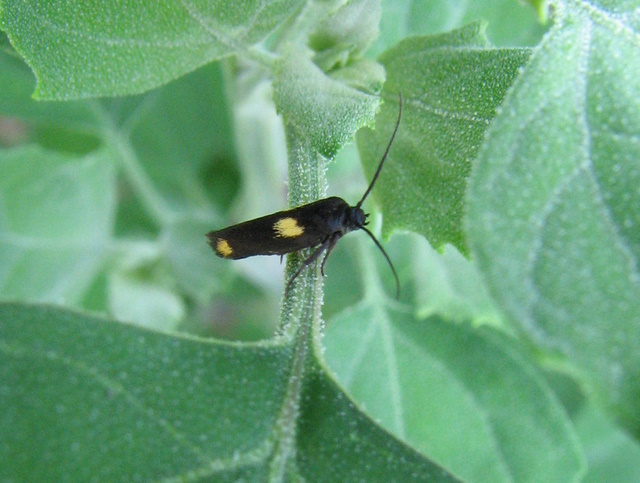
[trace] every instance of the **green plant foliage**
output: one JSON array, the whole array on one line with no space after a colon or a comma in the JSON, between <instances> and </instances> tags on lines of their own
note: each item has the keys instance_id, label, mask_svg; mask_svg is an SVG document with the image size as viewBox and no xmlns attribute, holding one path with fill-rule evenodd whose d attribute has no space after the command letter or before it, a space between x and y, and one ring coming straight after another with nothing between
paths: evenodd
<instances>
[{"instance_id":1,"label":"green plant foliage","mask_svg":"<svg viewBox=\"0 0 640 483\"><path fill-rule=\"evenodd\" d=\"M127 476L142 479L186 475L195 470L208 468L211 473L242 472L242 466L253 466L252 456L263 453L278 413L278 400L283 396L291 354L285 345L261 345L248 350L228 344L165 335L53 309L4 304L0 310L2 337L2 380L10 383L2 398L2 420L10 451L2 451L2 479L12 475L18 479L59 479L72 474L80 478L121 479Z\"/></svg>"},{"instance_id":2,"label":"green plant foliage","mask_svg":"<svg viewBox=\"0 0 640 483\"><path fill-rule=\"evenodd\" d=\"M0 181L3 201L0 222L0 265L3 275L0 279L4 297L80 305L91 284L104 270L115 285L108 295L97 304L101 308L123 307L117 294L127 295L118 286L123 280L119 272L143 281L151 291L145 290L160 306L137 303L131 315L117 310L124 320L137 320L133 313L156 314L165 312L162 291L177 287L199 300L207 299L218 284L213 272L224 276L225 271L214 268L218 260L208 258L209 250L202 243L202 235L215 217L215 209L200 180L203 167L212 157L225 158L234 155L230 144L217 136L229 129L227 121L210 110L222 100L215 92L195 100L191 92L220 79L219 68L206 68L162 90L134 98L56 103L31 101L28 96L34 86L33 77L13 58L0 52L3 65L1 81L11 92L0 100L4 113L23 120L27 129L37 141L44 130L52 133L46 146L26 145L0 151L0 162L6 175ZM61 129L79 134L73 153L59 134ZM139 237L159 232L161 239L152 243ZM125 186L117 182L120 173L128 173ZM172 270L171 281L166 280L164 266ZM171 311L184 312L181 300ZM175 160L183 160L177 174ZM184 259L194 260L187 270ZM180 127L177 131L172 123L179 120ZM148 306L152 309L140 312L141 306Z\"/></svg>"},{"instance_id":3,"label":"green plant foliage","mask_svg":"<svg viewBox=\"0 0 640 483\"><path fill-rule=\"evenodd\" d=\"M306 382L307 386L301 409L298 463L302 475L312 481L335 480L354 481L390 481L396 479L439 481L459 481L441 468L427 461L417 453L389 438L387 434L348 399L343 390L326 373L325 369L318 368L309 373ZM336 453L343 456L336 461ZM363 458L367 461L367 465L362 465Z\"/></svg>"},{"instance_id":4,"label":"green plant foliage","mask_svg":"<svg viewBox=\"0 0 640 483\"><path fill-rule=\"evenodd\" d=\"M576 436L566 419L562 408L542 379L536 373L529 362L505 340L487 331L476 333L467 327L448 324L437 317L428 318L422 323L405 310L390 303L380 307L380 298L371 297L331 319L327 335L327 359L339 378L377 420L446 467L456 468L463 480L534 481L544 478L562 482L583 471L583 462ZM556 455L552 463L545 456L550 449Z\"/></svg>"},{"instance_id":5,"label":"green plant foliage","mask_svg":"<svg viewBox=\"0 0 640 483\"><path fill-rule=\"evenodd\" d=\"M421 481L639 481L640 305L640 167L640 59L637 2L396 0L160 1L0 1L0 480ZM401 278L401 297L394 299L395 280L384 257L362 230L341 238L320 274L321 258L302 272L286 297L282 287L312 250L288 255L285 268L277 256L222 261L207 246L205 233L292 206L334 195L357 204L374 175L397 120L399 93L403 96L402 121L381 173L363 209Z\"/></svg>"},{"instance_id":6,"label":"green plant foliage","mask_svg":"<svg viewBox=\"0 0 640 483\"><path fill-rule=\"evenodd\" d=\"M595 483L611 479L618 481L633 481L640 470L640 449L637 445L637 441L618 428L601 412L592 406L587 406L577 413L575 423L578 434L583 442L589 465L589 471L583 481Z\"/></svg>"},{"instance_id":7,"label":"green plant foliage","mask_svg":"<svg viewBox=\"0 0 640 483\"><path fill-rule=\"evenodd\" d=\"M386 105L376 123L376 131L363 131L358 139L362 157L372 175L387 141L380 132L391 132L397 116L397 97L400 92L404 98L403 127L390 154L389 164L375 194L385 213L385 233L401 228L422 233L435 248L449 242L462 250L466 249L462 223L466 182L473 161L488 125L519 69L526 61L529 55L526 49L495 49L490 47L478 24L442 36L409 38L386 52L379 58L388 72L384 92Z\"/></svg>"},{"instance_id":8,"label":"green plant foliage","mask_svg":"<svg viewBox=\"0 0 640 483\"><path fill-rule=\"evenodd\" d=\"M325 75L311 60L289 52L277 67L274 85L274 99L279 106L285 122L302 138L309 141L312 148L327 157L333 157L339 148L364 124L372 124L378 100L373 96L363 93Z\"/></svg>"},{"instance_id":9,"label":"green plant foliage","mask_svg":"<svg viewBox=\"0 0 640 483\"><path fill-rule=\"evenodd\" d=\"M212 2L204 1L177 3L170 1L156 2L152 5L142 2L125 2L79 1L69 0L64 4L3 1L0 28L8 33L12 43L23 55L38 77L36 96L45 99L63 99L134 94L159 86L211 61L244 50L262 39L288 16L301 0L280 0L266 4L257 0L241 2Z\"/></svg>"},{"instance_id":10,"label":"green plant foliage","mask_svg":"<svg viewBox=\"0 0 640 483\"><path fill-rule=\"evenodd\" d=\"M0 269L4 275L0 278L0 285L4 297L22 300L35 300L64 301L70 304L78 303L85 288L100 269L105 255L115 212L114 171L103 149L82 157L58 155L33 146L0 151L0 169L3 173L0 182L3 213L0 222Z\"/></svg>"},{"instance_id":11,"label":"green plant foliage","mask_svg":"<svg viewBox=\"0 0 640 483\"><path fill-rule=\"evenodd\" d=\"M493 294L516 328L541 349L562 357L561 363L578 371L587 391L612 409L636 434L640 429L640 383L638 347L640 343L640 274L637 267L640 254L640 150L638 142L640 106L637 90L640 73L640 48L628 40L634 24L606 18L607 11L587 12L569 7L537 50L503 105L503 110L491 126L471 178L468 224L470 243Z\"/></svg>"},{"instance_id":12,"label":"green plant foliage","mask_svg":"<svg viewBox=\"0 0 640 483\"><path fill-rule=\"evenodd\" d=\"M535 46L539 41L546 28L542 23L533 20L531 8L523 8L523 2L515 2L511 0L476 0L472 2L466 2L446 0L431 0L427 2L420 0L383 0L383 8L385 12L381 19L380 28L381 34L372 51L378 54L408 36L443 33L458 28L463 25L482 19L487 22L487 35L492 44L503 47L514 46ZM535 8L541 21L545 20L546 0L530 0L531 6Z\"/></svg>"},{"instance_id":13,"label":"green plant foliage","mask_svg":"<svg viewBox=\"0 0 640 483\"><path fill-rule=\"evenodd\" d=\"M379 0L352 0L346 2L339 8L328 15L326 19L319 24L311 34L309 38L309 45L316 53L313 61L327 72L336 67L344 67L349 61L362 55L379 34L379 26L382 10Z\"/></svg>"}]
</instances>

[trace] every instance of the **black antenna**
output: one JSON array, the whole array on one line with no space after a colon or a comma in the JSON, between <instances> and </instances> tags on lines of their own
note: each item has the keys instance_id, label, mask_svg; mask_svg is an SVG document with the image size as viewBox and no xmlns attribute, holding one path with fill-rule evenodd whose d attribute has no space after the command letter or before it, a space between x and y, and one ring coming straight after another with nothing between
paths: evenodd
<instances>
[{"instance_id":1,"label":"black antenna","mask_svg":"<svg viewBox=\"0 0 640 483\"><path fill-rule=\"evenodd\" d=\"M398 116L394 130L375 174L369 186L359 202L358 203L355 208L360 208L366 198L372 190L374 185L375 184L392 145L400 124L402 113L402 103L403 99L401 93L399 93L399 107ZM400 284L398 275L392 263L390 258L382 246L372 233L368 229L363 226L359 227L366 232L370 238L374 241L376 245L383 254L391 269L395 278L396 284L396 299L399 299L400 293Z\"/></svg>"},{"instance_id":2,"label":"black antenna","mask_svg":"<svg viewBox=\"0 0 640 483\"><path fill-rule=\"evenodd\" d=\"M399 108L397 121L392 135L390 139L385 152L380 162L376 172L369 186L362 197L360 201L357 203L356 208L360 208L366 198L370 193L373 187L376 182L385 161L389 152L399 127L400 122L402 113L402 103L403 99L401 93L399 93Z\"/></svg>"},{"instance_id":3,"label":"black antenna","mask_svg":"<svg viewBox=\"0 0 640 483\"><path fill-rule=\"evenodd\" d=\"M372 239L383 254L391 269L395 278L396 284L396 299L399 299L400 295L400 284L398 275L392 263L390 258L382 246L371 232L365 227L361 227L362 230L368 234L371 239Z\"/></svg>"}]
</instances>

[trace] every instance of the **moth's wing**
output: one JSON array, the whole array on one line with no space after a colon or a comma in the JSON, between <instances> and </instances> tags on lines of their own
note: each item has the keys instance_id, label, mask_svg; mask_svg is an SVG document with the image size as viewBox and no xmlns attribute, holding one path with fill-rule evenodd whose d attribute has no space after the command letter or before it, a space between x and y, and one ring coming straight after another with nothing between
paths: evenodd
<instances>
[{"instance_id":1,"label":"moth's wing","mask_svg":"<svg viewBox=\"0 0 640 483\"><path fill-rule=\"evenodd\" d=\"M340 198L329 198L319 201L245 222L220 230L211 232L207 234L210 244L218 256L231 259L239 259L257 255L282 255L321 244L325 239L333 233L337 217L343 216L344 210L349 208L348 204Z\"/></svg>"},{"instance_id":2,"label":"moth's wing","mask_svg":"<svg viewBox=\"0 0 640 483\"><path fill-rule=\"evenodd\" d=\"M228 227L221 230L208 232L207 236L209 243L217 255L224 258L236 259L240 259L256 255L265 255L282 253L278 250L282 248L274 241L272 235L272 226L276 219L276 214L252 220Z\"/></svg>"}]
</instances>

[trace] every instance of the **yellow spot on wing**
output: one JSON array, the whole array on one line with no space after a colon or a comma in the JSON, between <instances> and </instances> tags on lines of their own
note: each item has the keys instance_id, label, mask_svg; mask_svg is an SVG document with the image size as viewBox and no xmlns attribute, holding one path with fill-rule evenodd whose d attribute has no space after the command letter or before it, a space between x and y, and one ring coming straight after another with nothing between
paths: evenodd
<instances>
[{"instance_id":1,"label":"yellow spot on wing","mask_svg":"<svg viewBox=\"0 0 640 483\"><path fill-rule=\"evenodd\" d=\"M274 224L273 228L276 233L276 236L280 237L293 238L300 236L304 233L304 228L298 225L297 220L288 216L287 218L281 218Z\"/></svg>"},{"instance_id":2,"label":"yellow spot on wing","mask_svg":"<svg viewBox=\"0 0 640 483\"><path fill-rule=\"evenodd\" d=\"M225 239L218 239L218 240L216 244L216 249L217 253L224 257L229 257L233 252L232 248L231 247Z\"/></svg>"}]
</instances>

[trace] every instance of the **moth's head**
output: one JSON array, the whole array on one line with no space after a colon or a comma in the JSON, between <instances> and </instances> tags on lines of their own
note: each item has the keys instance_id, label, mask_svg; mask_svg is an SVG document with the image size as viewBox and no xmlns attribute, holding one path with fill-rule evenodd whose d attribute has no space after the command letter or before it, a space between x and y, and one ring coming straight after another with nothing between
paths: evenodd
<instances>
[{"instance_id":1,"label":"moth's head","mask_svg":"<svg viewBox=\"0 0 640 483\"><path fill-rule=\"evenodd\" d=\"M348 223L352 229L360 228L368 224L367 218L368 216L360 207L355 207L350 210Z\"/></svg>"}]
</instances>

